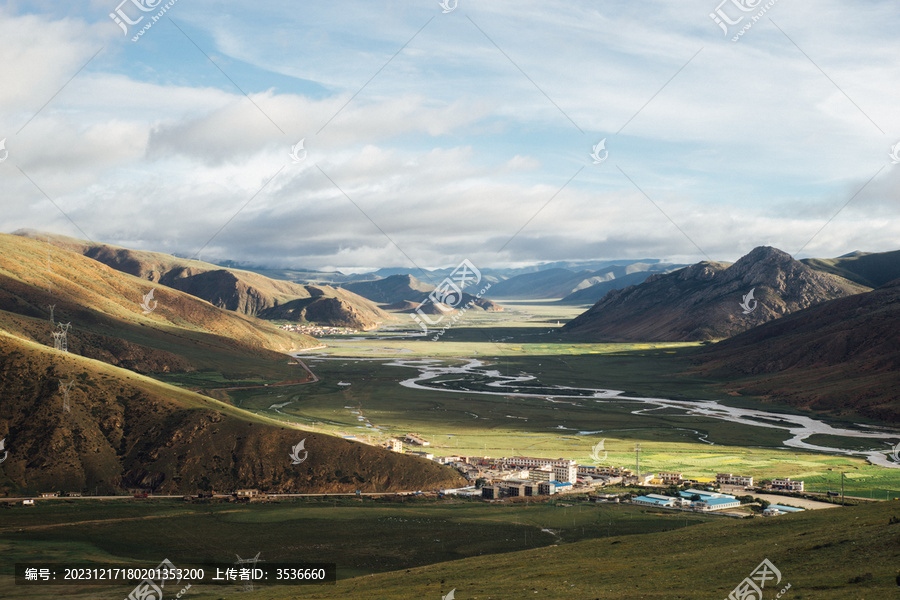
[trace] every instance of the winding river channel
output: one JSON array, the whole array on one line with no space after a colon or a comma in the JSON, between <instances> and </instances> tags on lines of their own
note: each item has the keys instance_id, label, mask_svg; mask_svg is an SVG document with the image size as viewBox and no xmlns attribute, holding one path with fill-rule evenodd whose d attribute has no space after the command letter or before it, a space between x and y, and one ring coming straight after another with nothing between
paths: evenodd
<instances>
[{"instance_id":1,"label":"winding river channel","mask_svg":"<svg viewBox=\"0 0 900 600\"><path fill-rule=\"evenodd\" d=\"M893 443L900 439L900 431L858 424L854 429L832 426L813 417L726 406L711 400L676 400L630 396L616 390L543 385L532 375L507 376L491 368L483 361L472 358L457 366L448 365L445 359L364 359L343 357L338 360L386 360L385 365L403 367L417 370L419 374L399 382L404 387L417 389L458 393L537 398L553 402L562 399L594 400L598 403L628 401L647 405L631 412L636 415L653 410L669 408L683 411L684 415L712 418L748 426L781 429L791 436L783 442L786 447L818 452L863 457L873 464L889 468L900 468L900 463L894 461L886 451L860 451L813 444L805 440L816 434L855 438L880 439ZM315 359L339 359L320 353Z\"/></svg>"}]
</instances>

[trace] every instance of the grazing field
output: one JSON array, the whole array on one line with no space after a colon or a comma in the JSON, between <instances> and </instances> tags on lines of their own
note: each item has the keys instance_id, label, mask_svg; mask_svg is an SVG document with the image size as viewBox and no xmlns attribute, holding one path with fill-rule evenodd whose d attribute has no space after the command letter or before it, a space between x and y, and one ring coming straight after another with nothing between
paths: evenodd
<instances>
[{"instance_id":1,"label":"grazing field","mask_svg":"<svg viewBox=\"0 0 900 600\"><path fill-rule=\"evenodd\" d=\"M645 534L687 527L716 518L699 515L652 511L633 506L578 503L569 507L545 503L502 505L455 501L411 501L404 503L355 499L316 500L240 505L228 503L189 504L178 501L47 501L32 507L17 506L0 509L0 550L7 561L0 568L0 597L23 599L55 598L54 590L65 590L67 598L115 598L108 588L43 588L43 592L28 596L11 582L12 565L17 562L36 561L131 563L158 563L165 557L177 565L205 562L233 563L236 554L253 557L259 551L267 562L336 562L339 579L418 567L436 563L575 542L594 538Z\"/></svg>"},{"instance_id":2,"label":"grazing field","mask_svg":"<svg viewBox=\"0 0 900 600\"><path fill-rule=\"evenodd\" d=\"M778 579L767 583L764 597L797 600L884 599L896 595L900 546L900 502L890 501L851 507L798 513L770 519L709 518L631 506L435 504L349 504L208 505L182 506L171 502L134 505L61 504L4 510L0 548L7 560L0 568L0 597L22 600L125 598L127 587L50 587L25 590L12 584L10 575L13 562L42 560L158 563L165 556L178 566L194 558L233 562L235 553L252 557L258 550L265 561L293 560L336 561L345 575L334 585L267 587L243 594L237 586L194 586L186 597L203 600L239 597L260 600L338 599L413 600L440 598L455 589L458 600L532 597L546 599L661 600L726 597L766 559L778 570Z\"/></svg>"},{"instance_id":3,"label":"grazing field","mask_svg":"<svg viewBox=\"0 0 900 600\"><path fill-rule=\"evenodd\" d=\"M463 560L339 582L334 586L263 590L255 597L261 600L364 598L376 600L399 600L438 599L455 588L458 600L533 598L545 600L569 599L616 600L724 599L767 558L779 572L779 579L766 582L763 598L768 600L781 593L780 600L879 600L897 597L900 556L900 502L891 502L830 510L810 511L769 519L721 519L694 527L639 536L593 539L559 546Z\"/></svg>"}]
</instances>

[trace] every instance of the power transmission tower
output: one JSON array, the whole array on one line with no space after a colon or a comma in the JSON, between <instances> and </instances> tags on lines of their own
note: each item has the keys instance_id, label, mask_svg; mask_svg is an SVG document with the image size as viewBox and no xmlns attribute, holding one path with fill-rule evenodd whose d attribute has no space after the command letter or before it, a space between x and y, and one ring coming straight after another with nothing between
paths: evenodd
<instances>
[{"instance_id":1,"label":"power transmission tower","mask_svg":"<svg viewBox=\"0 0 900 600\"><path fill-rule=\"evenodd\" d=\"M50 319L51 323L54 323L54 315L55 305L47 305L50 310Z\"/></svg>"},{"instance_id":2,"label":"power transmission tower","mask_svg":"<svg viewBox=\"0 0 900 600\"><path fill-rule=\"evenodd\" d=\"M55 344L55 349L63 352L67 352L67 333L72 323L68 323L64 324L60 323L58 325L59 331L53 333Z\"/></svg>"},{"instance_id":3,"label":"power transmission tower","mask_svg":"<svg viewBox=\"0 0 900 600\"><path fill-rule=\"evenodd\" d=\"M235 563L236 566L248 568L252 570L256 565L259 560L260 552L259 552L252 558L242 559L240 556L236 554L238 560ZM254 588L252 580L243 581L243 587L242 591L246 592L249 591L254 591Z\"/></svg>"},{"instance_id":4,"label":"power transmission tower","mask_svg":"<svg viewBox=\"0 0 900 600\"><path fill-rule=\"evenodd\" d=\"M63 408L64 412L71 412L69 401L69 393L71 389L75 382L74 379L64 384L62 380L60 380L59 385L59 389L64 395L63 404Z\"/></svg>"}]
</instances>

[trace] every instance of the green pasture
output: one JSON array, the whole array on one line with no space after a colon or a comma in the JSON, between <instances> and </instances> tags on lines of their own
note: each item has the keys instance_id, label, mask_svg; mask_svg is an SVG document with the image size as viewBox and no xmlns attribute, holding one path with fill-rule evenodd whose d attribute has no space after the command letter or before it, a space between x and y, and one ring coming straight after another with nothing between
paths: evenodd
<instances>
[{"instance_id":1,"label":"green pasture","mask_svg":"<svg viewBox=\"0 0 900 600\"><path fill-rule=\"evenodd\" d=\"M252 556L259 552L267 562L336 562L340 578L400 570L461 559L576 542L587 539L653 533L691 526L715 518L701 515L653 511L627 505L601 505L582 503L566 506L547 504L490 505L482 502L442 501L411 501L403 503L366 499L315 500L309 499L244 505L226 503L188 504L176 501L45 501L31 507L0 508L0 549L7 560L0 567L0 597L26 599L66 597L79 598L112 598L115 594L101 588L48 588L29 595L16 588L11 581L12 565L17 562L102 562L118 564L147 563L157 564L165 557L177 565L207 562L233 563L235 555Z\"/></svg>"}]
</instances>

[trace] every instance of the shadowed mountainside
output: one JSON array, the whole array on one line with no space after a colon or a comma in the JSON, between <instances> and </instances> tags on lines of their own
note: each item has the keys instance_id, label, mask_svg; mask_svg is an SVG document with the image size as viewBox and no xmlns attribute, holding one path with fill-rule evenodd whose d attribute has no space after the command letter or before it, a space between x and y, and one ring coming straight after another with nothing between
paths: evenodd
<instances>
[{"instance_id":1,"label":"shadowed mountainside","mask_svg":"<svg viewBox=\"0 0 900 600\"><path fill-rule=\"evenodd\" d=\"M821 259L809 258L800 261L816 270L836 275L865 286L876 288L900 277L900 250L888 252L876 253L855 252L841 257L830 259Z\"/></svg>"},{"instance_id":2,"label":"shadowed mountainside","mask_svg":"<svg viewBox=\"0 0 900 600\"><path fill-rule=\"evenodd\" d=\"M896 423L900 422L900 331L900 278L873 291L830 301L784 317L710 346L698 355L698 372L732 380L728 388L748 394L776 399L801 408L847 414L855 412L873 419Z\"/></svg>"},{"instance_id":3,"label":"shadowed mountainside","mask_svg":"<svg viewBox=\"0 0 900 600\"><path fill-rule=\"evenodd\" d=\"M607 341L689 341L708 340L728 337L791 313L830 300L864 292L870 289L836 276L815 271L781 251L770 247L758 247L732 265L712 262L702 262L668 274L652 275L642 284L610 292L590 309L564 326L562 331L587 339ZM750 311L740 305L752 289L755 295L745 305Z\"/></svg>"},{"instance_id":4,"label":"shadowed mountainside","mask_svg":"<svg viewBox=\"0 0 900 600\"><path fill-rule=\"evenodd\" d=\"M133 488L149 489L157 493L194 493L198 490L230 491L240 488L256 488L273 492L332 492L428 489L459 485L462 480L455 472L436 463L340 438L286 427L212 399L94 360L59 352L0 332L0 438L5 438L9 456L0 469L0 493L12 494L63 490L114 493ZM292 447L304 439L309 458L297 466L288 457ZM70 394L70 412L63 412L58 380L74 381Z\"/></svg>"}]
</instances>

